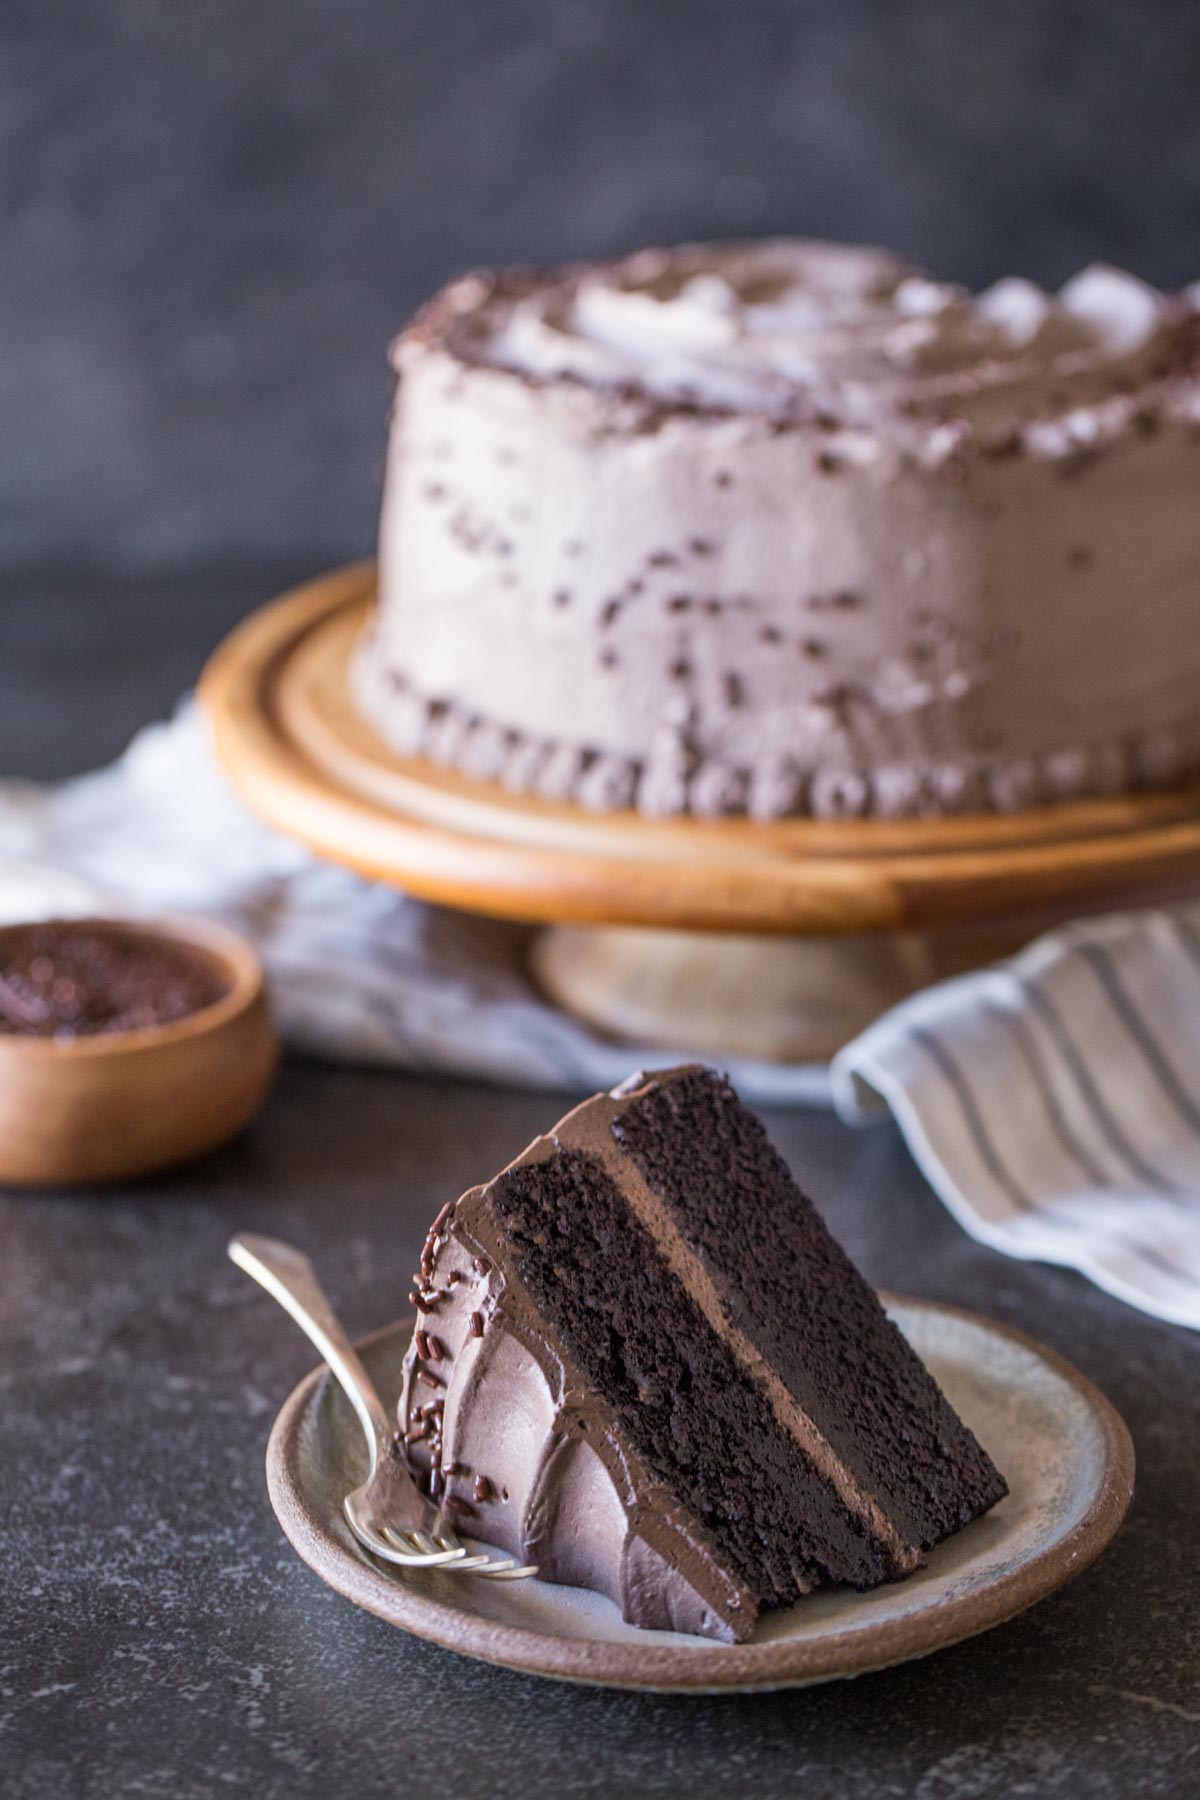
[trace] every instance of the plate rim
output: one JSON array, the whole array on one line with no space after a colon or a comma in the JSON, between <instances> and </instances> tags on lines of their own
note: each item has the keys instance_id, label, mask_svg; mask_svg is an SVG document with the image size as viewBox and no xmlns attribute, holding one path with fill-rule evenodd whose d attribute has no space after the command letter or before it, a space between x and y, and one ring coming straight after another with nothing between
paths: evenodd
<instances>
[{"instance_id":1,"label":"plate rim","mask_svg":"<svg viewBox=\"0 0 1200 1800\"><path fill-rule=\"evenodd\" d=\"M854 1677L919 1658L1005 1623L1085 1571L1112 1541L1134 1498L1135 1454L1128 1427L1108 1398L1067 1359L1018 1328L962 1306L881 1290L881 1302L950 1316L1016 1343L1048 1366L1081 1396L1101 1433L1104 1460L1087 1512L1066 1534L981 1589L950 1597L922 1613L847 1630L837 1627L816 1637L734 1645L640 1644L573 1638L489 1620L423 1594L384 1574L355 1548L345 1544L309 1508L295 1468L302 1430L327 1367L321 1363L296 1384L273 1422L266 1449L267 1490L273 1511L292 1548L324 1583L361 1608L420 1639L488 1664L546 1678L620 1689L684 1693L756 1692ZM403 1317L357 1340L360 1352L405 1328Z\"/></svg>"}]
</instances>

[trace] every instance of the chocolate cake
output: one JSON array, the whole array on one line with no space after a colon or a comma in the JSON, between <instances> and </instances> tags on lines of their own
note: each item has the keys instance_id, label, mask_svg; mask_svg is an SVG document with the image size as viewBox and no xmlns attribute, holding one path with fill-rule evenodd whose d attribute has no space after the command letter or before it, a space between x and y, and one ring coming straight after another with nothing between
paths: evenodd
<instances>
[{"instance_id":1,"label":"chocolate cake","mask_svg":"<svg viewBox=\"0 0 1200 1800\"><path fill-rule=\"evenodd\" d=\"M394 749L555 801L656 814L841 817L986 812L1170 784L1200 774L1200 636L1194 626L1200 583L1200 287L1168 295L1119 270L1095 265L1051 293L1014 277L973 295L878 249L776 239L662 249L556 271L476 272L449 285L398 338L392 356L398 380L381 523L378 605L354 668L358 702Z\"/></svg>"},{"instance_id":2,"label":"chocolate cake","mask_svg":"<svg viewBox=\"0 0 1200 1800\"><path fill-rule=\"evenodd\" d=\"M797 1187L759 1122L722 1078L697 1065L632 1079L578 1107L493 1180L445 1206L429 1232L411 1300L419 1309L399 1406L400 1437L414 1471L460 1529L538 1564L542 1577L607 1593L631 1623L741 1642L763 1610L786 1606L823 1583L868 1588L912 1573L929 1549L988 1509L1006 1492L1005 1482Z\"/></svg>"}]
</instances>

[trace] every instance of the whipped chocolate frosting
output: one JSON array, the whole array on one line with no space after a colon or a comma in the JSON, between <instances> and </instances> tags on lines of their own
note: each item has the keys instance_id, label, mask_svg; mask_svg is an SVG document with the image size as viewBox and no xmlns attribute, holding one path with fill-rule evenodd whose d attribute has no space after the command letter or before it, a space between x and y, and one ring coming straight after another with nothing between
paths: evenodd
<instances>
[{"instance_id":1,"label":"whipped chocolate frosting","mask_svg":"<svg viewBox=\"0 0 1200 1800\"><path fill-rule=\"evenodd\" d=\"M1054 295L1012 278L973 296L883 252L789 240L688 247L548 275L467 276L439 295L395 345L398 392L382 521L379 607L356 667L359 700L392 745L548 797L662 813L838 816L999 809L1176 782L1200 769L1200 640L1192 627L1200 581L1200 322L1196 290L1169 296L1103 265L1083 271Z\"/></svg>"},{"instance_id":2,"label":"whipped chocolate frosting","mask_svg":"<svg viewBox=\"0 0 1200 1800\"><path fill-rule=\"evenodd\" d=\"M789 239L759 244L642 252L619 266L594 269L537 288L501 312L490 335L474 346L480 360L543 379L567 376L598 386L634 385L661 399L719 410L779 415L822 409L845 426L900 428L906 418L939 419L949 406L958 418L1010 428L1034 414L1105 398L1116 380L1145 380L1161 357L1170 357L1192 309L1190 301L1170 299L1128 274L1100 265L1085 270L1053 295L1022 279L1005 279L976 296L952 284L935 282L893 254Z\"/></svg>"}]
</instances>

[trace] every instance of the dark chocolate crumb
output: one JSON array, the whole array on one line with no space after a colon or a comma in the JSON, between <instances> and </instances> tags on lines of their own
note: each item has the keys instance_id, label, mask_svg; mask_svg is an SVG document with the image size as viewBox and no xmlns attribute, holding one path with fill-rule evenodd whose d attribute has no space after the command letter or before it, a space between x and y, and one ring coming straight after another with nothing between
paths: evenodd
<instances>
[{"instance_id":1,"label":"dark chocolate crumb","mask_svg":"<svg viewBox=\"0 0 1200 1800\"><path fill-rule=\"evenodd\" d=\"M473 1311L470 1316L469 1327L470 1337L478 1339L484 1336L484 1323L482 1314L478 1311Z\"/></svg>"},{"instance_id":2,"label":"dark chocolate crumb","mask_svg":"<svg viewBox=\"0 0 1200 1800\"><path fill-rule=\"evenodd\" d=\"M480 1474L475 1477L474 1488L474 1498L476 1502L481 1504L487 1501L492 1497L493 1489L489 1479L486 1475Z\"/></svg>"},{"instance_id":3,"label":"dark chocolate crumb","mask_svg":"<svg viewBox=\"0 0 1200 1800\"><path fill-rule=\"evenodd\" d=\"M12 926L0 934L0 1035L68 1039L165 1026L215 1004L229 991L229 979L208 954L186 943L154 933L91 925L83 920Z\"/></svg>"}]
</instances>

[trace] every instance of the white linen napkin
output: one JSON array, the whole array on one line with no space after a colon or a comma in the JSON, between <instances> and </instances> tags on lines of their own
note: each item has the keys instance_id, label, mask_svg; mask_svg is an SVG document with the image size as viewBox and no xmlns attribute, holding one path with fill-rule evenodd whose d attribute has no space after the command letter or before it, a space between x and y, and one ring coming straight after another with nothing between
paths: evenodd
<instances>
[{"instance_id":1,"label":"white linen napkin","mask_svg":"<svg viewBox=\"0 0 1200 1800\"><path fill-rule=\"evenodd\" d=\"M1200 904L1086 920L1047 934L1004 963L926 989L897 1006L837 1055L831 1068L835 1106L846 1121L860 1122L891 1108L922 1171L964 1228L976 1239L1013 1256L1073 1266L1114 1296L1165 1320L1200 1329Z\"/></svg>"},{"instance_id":2,"label":"white linen napkin","mask_svg":"<svg viewBox=\"0 0 1200 1800\"><path fill-rule=\"evenodd\" d=\"M605 1039L544 1000L525 972L530 929L431 907L315 859L306 849L262 825L235 799L215 764L204 723L194 703L186 702L171 721L145 729L116 763L101 771L55 785L0 781L0 922L69 914L194 912L224 920L256 944L269 975L275 1012L286 1042L305 1052L347 1061L462 1074L525 1086L590 1092L613 1086L640 1065L653 1067L688 1058L689 1047L624 1046ZM828 1103L828 1071L816 1066L783 1067L746 1061L730 1064L731 1079L758 1103Z\"/></svg>"}]
</instances>

